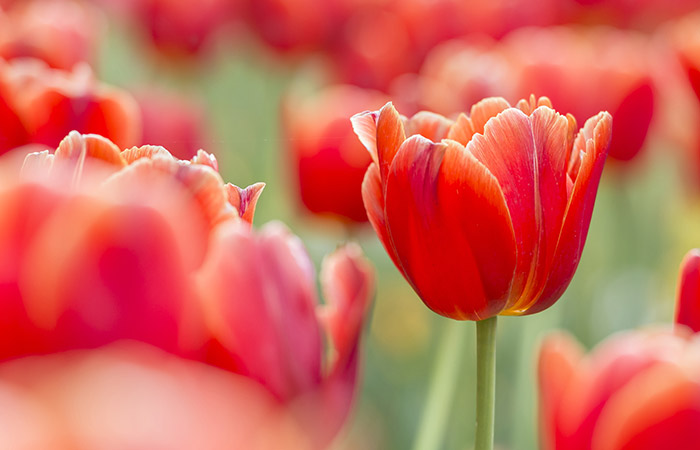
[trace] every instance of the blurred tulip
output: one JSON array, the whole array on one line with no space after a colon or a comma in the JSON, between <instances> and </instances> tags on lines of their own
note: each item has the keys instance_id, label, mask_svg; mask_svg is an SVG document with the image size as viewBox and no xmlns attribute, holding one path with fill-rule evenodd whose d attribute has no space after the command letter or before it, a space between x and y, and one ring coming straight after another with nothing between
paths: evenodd
<instances>
[{"instance_id":1,"label":"blurred tulip","mask_svg":"<svg viewBox=\"0 0 700 450\"><path fill-rule=\"evenodd\" d=\"M151 88L134 93L140 108L142 123L141 144L156 144L166 146L175 157L182 159L189 159L195 156L198 150L205 147L211 149L211 140L207 139L206 124L208 123L204 106L194 99L160 90Z\"/></svg>"},{"instance_id":2,"label":"blurred tulip","mask_svg":"<svg viewBox=\"0 0 700 450\"><path fill-rule=\"evenodd\" d=\"M190 57L204 54L211 43L212 38L219 32L238 18L240 6L240 0L202 0L195 3L187 0L98 0L107 6L124 14L138 26L158 51L165 56L177 59Z\"/></svg>"},{"instance_id":3,"label":"blurred tulip","mask_svg":"<svg viewBox=\"0 0 700 450\"><path fill-rule=\"evenodd\" d=\"M277 448L299 450L312 448L293 417L267 392L249 379L199 363L178 358L143 344L134 342L123 342L96 350L67 352L39 357L24 358L0 364L0 448L29 449L50 448L56 450L138 448L165 449L186 449L201 448L221 450L235 448L259 450Z\"/></svg>"},{"instance_id":4,"label":"blurred tulip","mask_svg":"<svg viewBox=\"0 0 700 450\"><path fill-rule=\"evenodd\" d=\"M624 449L645 450L670 449L689 450L698 448L697 430L700 426L700 339L681 333L645 330L622 333L609 338L586 356L578 343L567 334L554 334L545 339L539 357L540 418L541 443L544 450L620 450Z\"/></svg>"},{"instance_id":5,"label":"blurred tulip","mask_svg":"<svg viewBox=\"0 0 700 450\"><path fill-rule=\"evenodd\" d=\"M700 12L689 15L678 22L674 27L671 39L681 63L686 72L689 81L699 101L700 98Z\"/></svg>"},{"instance_id":6,"label":"blurred tulip","mask_svg":"<svg viewBox=\"0 0 700 450\"><path fill-rule=\"evenodd\" d=\"M205 299L206 316L214 337L208 362L255 379L270 390L280 401L289 405L306 429L313 430L315 442L325 446L337 432L349 410L355 390L361 332L374 288L374 276L370 265L356 245L345 245L323 261L320 278L326 302L322 307L317 300L313 267L300 241L281 225L267 224L259 234L245 227L222 227L216 235L209 254L200 273L199 283ZM324 335L333 351L329 358L324 355Z\"/></svg>"},{"instance_id":7,"label":"blurred tulip","mask_svg":"<svg viewBox=\"0 0 700 450\"><path fill-rule=\"evenodd\" d=\"M99 37L102 27L102 17L94 6L83 2L67 0L31 0L13 5L4 16L0 8L0 58L8 60L20 57L33 57L43 60L51 67L70 71L79 62L92 62L95 56Z\"/></svg>"},{"instance_id":8,"label":"blurred tulip","mask_svg":"<svg viewBox=\"0 0 700 450\"><path fill-rule=\"evenodd\" d=\"M578 133L574 117L557 114L547 98L521 100L514 108L501 98L486 99L472 106L470 118L462 113L455 122L433 113L421 112L409 119L402 118L390 103L378 111L358 114L352 118L354 130L373 158L361 189L369 220L395 264L426 304L435 312L454 319L482 320L498 314L517 315L536 313L552 305L568 286L580 259L611 134L612 118L605 111L589 119Z\"/></svg>"},{"instance_id":9,"label":"blurred tulip","mask_svg":"<svg viewBox=\"0 0 700 450\"><path fill-rule=\"evenodd\" d=\"M71 73L47 67L43 62L33 59L14 60L8 63L0 59L0 116L8 125L0 128L0 155L23 144L38 143L53 148L73 129L83 133L95 133L106 137L122 148L135 144L141 131L138 106L132 97L125 92L99 83L95 80L89 67L85 65L77 65Z\"/></svg>"},{"instance_id":10,"label":"blurred tulip","mask_svg":"<svg viewBox=\"0 0 700 450\"><path fill-rule=\"evenodd\" d=\"M655 94L651 76L651 41L640 34L605 28L559 28L533 28L518 30L508 35L503 42L503 50L513 65L513 71L517 73L516 90L518 96L527 95L532 92L549 97L556 106L571 113L579 120L597 113L601 110L609 110L615 119L615 129L612 135L609 154L610 158L620 161L629 161L637 155L644 145L654 112Z\"/></svg>"},{"instance_id":11,"label":"blurred tulip","mask_svg":"<svg viewBox=\"0 0 700 450\"><path fill-rule=\"evenodd\" d=\"M298 173L297 177L299 197L306 209L314 214L325 215L352 222L366 222L367 218L361 196L361 183L372 159L354 134L348 117L357 111L378 108L388 100L384 94L351 86L333 86L304 99L294 93L288 96L283 106L283 124L289 147L289 153Z\"/></svg>"},{"instance_id":12,"label":"blurred tulip","mask_svg":"<svg viewBox=\"0 0 700 450\"><path fill-rule=\"evenodd\" d=\"M694 249L687 253L681 265L680 278L678 286L678 294L675 323L689 327L693 332L700 332L700 250Z\"/></svg>"},{"instance_id":13,"label":"blurred tulip","mask_svg":"<svg viewBox=\"0 0 700 450\"><path fill-rule=\"evenodd\" d=\"M195 357L206 341L193 276L206 258L213 231L225 221L240 222L239 216L254 208L257 196L237 210L228 202L229 190L203 153L197 157L207 165L176 160L162 147L145 146L122 151L106 138L73 132L61 142L54 155L47 151L28 155L21 175L5 176L0 185L0 304L3 337L0 341L0 358L6 358L78 348L92 348L120 339L135 339L155 345L174 353Z\"/></svg>"}]
</instances>

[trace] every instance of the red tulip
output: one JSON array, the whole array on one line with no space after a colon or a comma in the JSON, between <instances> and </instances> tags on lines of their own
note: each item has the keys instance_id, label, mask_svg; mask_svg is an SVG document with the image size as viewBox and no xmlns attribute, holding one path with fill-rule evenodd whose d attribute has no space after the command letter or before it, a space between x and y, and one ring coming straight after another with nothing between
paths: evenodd
<instances>
[{"instance_id":1,"label":"red tulip","mask_svg":"<svg viewBox=\"0 0 700 450\"><path fill-rule=\"evenodd\" d=\"M358 141L347 118L358 110L381 107L388 99L381 93L350 86L334 86L310 97L302 99L295 95L290 95L284 105L283 122L289 145L289 152L298 172L297 180L300 200L310 212L352 222L366 222L367 218L362 201L361 186L364 175L372 159Z\"/></svg>"},{"instance_id":2,"label":"red tulip","mask_svg":"<svg viewBox=\"0 0 700 450\"><path fill-rule=\"evenodd\" d=\"M700 332L700 250L694 249L687 254L681 264L681 268L676 309L676 314L675 323L689 327L693 332Z\"/></svg>"},{"instance_id":3,"label":"red tulip","mask_svg":"<svg viewBox=\"0 0 700 450\"><path fill-rule=\"evenodd\" d=\"M4 15L0 7L0 58L8 60L20 57L31 57L43 60L51 67L70 71L79 62L91 63L96 55L98 39L103 26L103 18L94 6L78 1L31 0L15 4Z\"/></svg>"},{"instance_id":4,"label":"red tulip","mask_svg":"<svg viewBox=\"0 0 700 450\"><path fill-rule=\"evenodd\" d=\"M195 156L198 150L204 147L212 147L207 145L206 123L208 123L204 106L192 99L151 88L140 92L135 95L140 108L142 123L142 136L140 142L144 144L156 144L166 146L175 157L182 159L189 159Z\"/></svg>"},{"instance_id":5,"label":"red tulip","mask_svg":"<svg viewBox=\"0 0 700 450\"><path fill-rule=\"evenodd\" d=\"M102 136L72 133L63 140L54 155L44 152L27 156L22 175L3 178L0 188L0 302L3 337L0 341L0 358L5 358L77 348L92 348L120 339L130 338L156 345L171 352L194 357L206 340L192 277L206 257L213 230L226 221L239 222L238 216L254 209L256 196L237 211L228 201L230 189L210 166L215 161L200 154L199 159L208 164L197 164L175 159L164 148L148 146L123 151Z\"/></svg>"},{"instance_id":6,"label":"red tulip","mask_svg":"<svg viewBox=\"0 0 700 450\"><path fill-rule=\"evenodd\" d=\"M609 153L610 158L621 161L628 161L634 158L644 146L655 108L656 95L651 76L652 61L650 40L642 35L624 31L604 28L533 28L518 30L508 35L503 41L504 51L516 74L516 95L528 95L531 91L549 97L555 105L572 113L579 121L602 110L609 110L615 119L615 129L612 135Z\"/></svg>"},{"instance_id":7,"label":"red tulip","mask_svg":"<svg viewBox=\"0 0 700 450\"><path fill-rule=\"evenodd\" d=\"M697 431L700 425L700 340L668 331L647 331L628 332L611 337L602 343L587 356L576 342L568 335L556 334L547 338L541 349L539 359L540 413L542 448L546 450L653 450L665 448L683 450L697 449L698 444Z\"/></svg>"},{"instance_id":8,"label":"red tulip","mask_svg":"<svg viewBox=\"0 0 700 450\"><path fill-rule=\"evenodd\" d=\"M216 235L199 280L205 303L206 316L214 337L208 362L257 380L278 398L296 411L305 428L315 430L314 441L325 444L334 436L347 415L355 389L361 331L369 305L374 283L372 269L357 246L349 245L338 250L324 261L320 277L326 303L321 307L317 300L313 267L300 241L279 224L269 224L258 234L245 227L223 226ZM324 334L334 351L331 360L324 356Z\"/></svg>"},{"instance_id":9,"label":"red tulip","mask_svg":"<svg viewBox=\"0 0 700 450\"><path fill-rule=\"evenodd\" d=\"M136 449L188 449L201 448L220 450L235 448L259 450L277 448L296 450L313 448L297 422L270 394L249 379L192 361L184 360L137 342L122 342L99 349L67 352L6 362L0 365L0 447L16 449L42 448L59 450L123 448Z\"/></svg>"},{"instance_id":10,"label":"red tulip","mask_svg":"<svg viewBox=\"0 0 700 450\"><path fill-rule=\"evenodd\" d=\"M689 80L694 92L700 101L700 33L698 28L700 25L700 12L689 15L678 22L674 27L672 34L672 43Z\"/></svg>"},{"instance_id":11,"label":"red tulip","mask_svg":"<svg viewBox=\"0 0 700 450\"><path fill-rule=\"evenodd\" d=\"M473 106L470 118L463 114L454 122L436 114L424 112L407 119L400 116L390 103L378 111L358 114L352 120L355 131L372 156L373 161L366 174L362 190L368 217L384 246L396 265L426 304L437 313L455 319L481 320L498 314L517 315L535 313L552 305L561 295L572 278L582 252L611 132L611 116L603 112L589 119L577 134L574 117L559 115L545 97L537 101L532 96L529 102L522 100L514 108L501 98L486 99Z\"/></svg>"},{"instance_id":12,"label":"red tulip","mask_svg":"<svg viewBox=\"0 0 700 450\"><path fill-rule=\"evenodd\" d=\"M39 60L28 59L18 60L7 63L0 59L0 117L9 121L10 126L0 128L0 155L20 145L38 143L53 148L57 147L62 138L72 130L103 135L123 148L136 143L140 132L140 118L137 104L126 92L100 84L95 81L89 68L85 65L77 65L72 72L51 69Z\"/></svg>"}]
</instances>

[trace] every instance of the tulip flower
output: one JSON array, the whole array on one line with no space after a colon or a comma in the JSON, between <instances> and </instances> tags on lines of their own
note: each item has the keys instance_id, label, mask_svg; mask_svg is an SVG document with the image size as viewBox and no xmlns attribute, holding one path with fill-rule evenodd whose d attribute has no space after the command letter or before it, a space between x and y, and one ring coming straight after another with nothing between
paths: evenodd
<instances>
[{"instance_id":1,"label":"tulip flower","mask_svg":"<svg viewBox=\"0 0 700 450\"><path fill-rule=\"evenodd\" d=\"M697 431L700 424L700 340L687 334L658 330L641 330L622 333L609 338L593 350L590 355L585 355L579 344L567 334L553 334L543 342L539 358L540 424L542 448L546 450L612 450L623 449L648 450L666 448L689 450L697 448Z\"/></svg>"},{"instance_id":2,"label":"tulip flower","mask_svg":"<svg viewBox=\"0 0 700 450\"><path fill-rule=\"evenodd\" d=\"M98 9L88 3L75 1L29 0L8 7L5 14L0 7L0 58L7 60L24 57L31 57L41 59L51 67L70 71L79 62L92 62L95 56L103 19Z\"/></svg>"},{"instance_id":3,"label":"tulip flower","mask_svg":"<svg viewBox=\"0 0 700 450\"><path fill-rule=\"evenodd\" d=\"M8 124L0 129L0 154L22 145L33 143L42 144L50 148L56 148L65 135L74 130L84 133L95 133L106 137L122 148L135 144L140 134L140 118L137 103L126 92L98 83L87 65L78 65L70 72L49 68L41 60L23 59L6 62L0 59L0 118Z\"/></svg>"},{"instance_id":4,"label":"tulip flower","mask_svg":"<svg viewBox=\"0 0 700 450\"><path fill-rule=\"evenodd\" d=\"M59 450L73 450L77 448L141 448L184 449L203 448L215 450L238 448L257 450L280 448L295 450L309 450L313 448L296 421L267 391L248 378L193 361L185 360L138 342L121 342L98 349L74 351L17 360L0 364L0 426L0 447L9 449L48 448Z\"/></svg>"},{"instance_id":5,"label":"tulip flower","mask_svg":"<svg viewBox=\"0 0 700 450\"><path fill-rule=\"evenodd\" d=\"M244 227L222 227L216 235L199 280L204 297L206 317L213 336L208 362L254 379L263 385L282 402L295 409L305 429L315 430L313 441L325 446L337 432L349 410L355 389L359 354L359 341L374 285L373 272L357 246L349 245L341 248L324 260L320 277L326 303L321 307L316 297L313 267L299 240L279 224L271 223L258 234ZM324 335L333 350L332 358L324 357Z\"/></svg>"},{"instance_id":6,"label":"tulip flower","mask_svg":"<svg viewBox=\"0 0 700 450\"><path fill-rule=\"evenodd\" d=\"M142 136L140 141L142 145L152 144L163 145L176 157L180 159L189 159L195 156L199 148L208 147L211 152L211 145L207 146L208 141L206 129L207 119L204 106L194 99L157 89L150 88L135 93L135 98L139 105L142 124Z\"/></svg>"},{"instance_id":7,"label":"tulip flower","mask_svg":"<svg viewBox=\"0 0 700 450\"><path fill-rule=\"evenodd\" d=\"M289 145L290 158L296 166L299 197L305 208L314 214L328 216L352 223L365 223L367 219L361 195L361 184L371 159L354 134L347 117L359 110L379 107L387 101L384 94L351 86L333 86L307 98L299 98L299 94L291 93L283 105L283 123Z\"/></svg>"},{"instance_id":8,"label":"tulip flower","mask_svg":"<svg viewBox=\"0 0 700 450\"><path fill-rule=\"evenodd\" d=\"M469 117L463 114L455 121L425 111L408 119L401 117L390 103L378 111L358 114L352 118L354 129L374 160L366 174L362 190L369 220L395 264L428 307L439 314L455 319L482 320L499 314L514 315L531 314L549 307L560 297L572 278L582 252L611 133L611 116L604 111L589 119L578 133L573 116L562 116L553 109L547 98L531 99L512 107L501 98L486 99L473 106Z\"/></svg>"},{"instance_id":9,"label":"tulip flower","mask_svg":"<svg viewBox=\"0 0 700 450\"><path fill-rule=\"evenodd\" d=\"M676 310L675 323L679 325L687 326L694 332L700 332L700 250L695 249L688 252L682 262L681 267Z\"/></svg>"},{"instance_id":10,"label":"tulip flower","mask_svg":"<svg viewBox=\"0 0 700 450\"><path fill-rule=\"evenodd\" d=\"M672 45L675 47L676 52L696 96L700 99L700 34L697 29L700 23L700 12L688 15L676 23L671 34Z\"/></svg>"},{"instance_id":11,"label":"tulip flower","mask_svg":"<svg viewBox=\"0 0 700 450\"><path fill-rule=\"evenodd\" d=\"M612 135L609 153L610 158L617 161L631 161L643 149L658 99L652 80L652 46L649 38L633 32L603 28L577 28L554 27L545 29L529 28L514 31L503 40L505 54L512 62L513 71L517 73L516 88L517 95L528 95L531 91L549 97L555 105L571 113L579 120L597 113L601 110L609 110L615 119L615 129Z\"/></svg>"},{"instance_id":12,"label":"tulip flower","mask_svg":"<svg viewBox=\"0 0 700 450\"><path fill-rule=\"evenodd\" d=\"M215 160L201 151L194 163L176 160L162 147L147 146L122 150L106 138L73 132L62 141L55 153L44 152L27 155L22 175L4 176L0 188L0 283L3 337L0 341L0 359L78 348L92 348L120 339L131 338L155 345L173 353L195 357L206 341L192 277L204 261L214 228L227 221L242 221L238 218L254 208L260 186L247 191L225 184L213 167ZM248 201L233 205L229 201L233 191L240 191Z\"/></svg>"}]
</instances>

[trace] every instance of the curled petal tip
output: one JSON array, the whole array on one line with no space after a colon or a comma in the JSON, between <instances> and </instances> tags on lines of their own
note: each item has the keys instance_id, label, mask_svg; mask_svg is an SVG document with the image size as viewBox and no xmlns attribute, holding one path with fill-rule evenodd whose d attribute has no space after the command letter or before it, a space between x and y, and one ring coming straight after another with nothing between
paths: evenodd
<instances>
[{"instance_id":1,"label":"curled petal tip","mask_svg":"<svg viewBox=\"0 0 700 450\"><path fill-rule=\"evenodd\" d=\"M218 172L218 162L214 154L209 153L203 150L204 149L199 149L196 154L191 160L192 163L206 165Z\"/></svg>"},{"instance_id":2,"label":"curled petal tip","mask_svg":"<svg viewBox=\"0 0 700 450\"><path fill-rule=\"evenodd\" d=\"M259 182L245 188L241 188L229 182L225 187L228 195L228 202L237 209L239 214L242 219L251 224L252 224L257 202L265 186L264 182Z\"/></svg>"},{"instance_id":3,"label":"curled petal tip","mask_svg":"<svg viewBox=\"0 0 700 450\"><path fill-rule=\"evenodd\" d=\"M686 254L681 264L675 318L676 325L684 325L696 332L700 332L700 249L693 249Z\"/></svg>"}]
</instances>

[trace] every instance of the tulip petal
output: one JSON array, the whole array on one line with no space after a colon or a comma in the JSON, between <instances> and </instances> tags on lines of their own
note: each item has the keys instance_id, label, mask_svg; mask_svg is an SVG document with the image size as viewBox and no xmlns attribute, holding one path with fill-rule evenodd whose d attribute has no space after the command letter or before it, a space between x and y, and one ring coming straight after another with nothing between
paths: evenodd
<instances>
[{"instance_id":1,"label":"tulip petal","mask_svg":"<svg viewBox=\"0 0 700 450\"><path fill-rule=\"evenodd\" d=\"M60 143L55 152L55 158L74 161L78 167L80 169L86 158L93 158L115 166L117 168L121 168L126 165L126 161L122 158L120 149L108 139L102 136L94 134L81 134L76 131L71 131Z\"/></svg>"},{"instance_id":2,"label":"tulip petal","mask_svg":"<svg viewBox=\"0 0 700 450\"><path fill-rule=\"evenodd\" d=\"M502 192L496 180L483 165L459 144L450 140L438 145L418 135L406 141L394 160L386 185L386 219L392 245L395 249L399 267L422 299L429 307L440 314L457 319L479 320L497 314L503 307L508 296L515 263L515 245L511 222ZM489 239L484 239L488 232Z\"/></svg>"},{"instance_id":3,"label":"tulip petal","mask_svg":"<svg viewBox=\"0 0 700 450\"><path fill-rule=\"evenodd\" d=\"M581 158L577 171L554 256L549 277L540 297L534 305L528 309L527 314L539 312L551 306L562 294L568 285L579 263L587 235L598 186L607 154L612 131L612 117L605 111L587 120L575 142L573 152Z\"/></svg>"},{"instance_id":4,"label":"tulip petal","mask_svg":"<svg viewBox=\"0 0 700 450\"><path fill-rule=\"evenodd\" d=\"M311 390L320 383L321 375L321 335L315 312L317 303L313 267L299 239L288 231L282 224L267 224L259 234L240 222L228 222L215 233L209 254L202 268L199 280L208 321L215 338L229 354L230 360L207 361L252 378L264 385L278 398L287 401Z\"/></svg>"},{"instance_id":5,"label":"tulip petal","mask_svg":"<svg viewBox=\"0 0 700 450\"><path fill-rule=\"evenodd\" d=\"M241 188L230 183L226 184L225 188L227 192L228 202L237 210L240 217L247 222L252 224L257 202L265 186L265 183L259 182L245 188Z\"/></svg>"},{"instance_id":6,"label":"tulip petal","mask_svg":"<svg viewBox=\"0 0 700 450\"><path fill-rule=\"evenodd\" d=\"M404 127L406 136L420 135L434 142L438 142L447 136L448 132L454 121L448 119L441 115L426 111L420 111L412 117L404 121Z\"/></svg>"},{"instance_id":7,"label":"tulip petal","mask_svg":"<svg viewBox=\"0 0 700 450\"><path fill-rule=\"evenodd\" d=\"M491 118L495 117L500 113L510 107L509 103L505 99L498 97L491 97L480 101L472 106L469 119L470 119L473 132L483 134L486 124Z\"/></svg>"},{"instance_id":8,"label":"tulip petal","mask_svg":"<svg viewBox=\"0 0 700 450\"><path fill-rule=\"evenodd\" d=\"M698 445L697 439L689 437L697 435L697 431L700 426L700 383L682 368L672 363L660 363L640 373L610 398L600 415L592 441L591 450L620 450L624 449L651 450L666 448L677 450L695 450Z\"/></svg>"},{"instance_id":9,"label":"tulip petal","mask_svg":"<svg viewBox=\"0 0 700 450\"><path fill-rule=\"evenodd\" d=\"M540 430L543 450L556 450L557 432L556 422L562 396L575 373L578 365L583 357L583 348L570 335L563 333L556 333L547 337L543 342L539 352L538 367L539 404Z\"/></svg>"},{"instance_id":10,"label":"tulip petal","mask_svg":"<svg viewBox=\"0 0 700 450\"><path fill-rule=\"evenodd\" d=\"M153 159L156 157L161 157L175 159L169 151L162 146L148 145L144 145L139 147L133 147L122 151L121 156L129 165L142 158Z\"/></svg>"},{"instance_id":11,"label":"tulip petal","mask_svg":"<svg viewBox=\"0 0 700 450\"><path fill-rule=\"evenodd\" d=\"M675 322L678 325L683 325L688 327L695 332L700 332L700 250L694 249L687 253L681 264L681 268L676 307Z\"/></svg>"},{"instance_id":12,"label":"tulip petal","mask_svg":"<svg viewBox=\"0 0 700 450\"><path fill-rule=\"evenodd\" d=\"M384 193L378 165L373 163L369 167L365 175L362 185L362 193L363 201L367 214L367 216L380 241L397 268L401 269L396 252L392 245L386 223Z\"/></svg>"},{"instance_id":13,"label":"tulip petal","mask_svg":"<svg viewBox=\"0 0 700 450\"><path fill-rule=\"evenodd\" d=\"M353 130L364 147L367 149L375 163L378 161L377 148L377 125L378 111L364 111L366 112L358 113L351 117L351 121Z\"/></svg>"}]
</instances>

